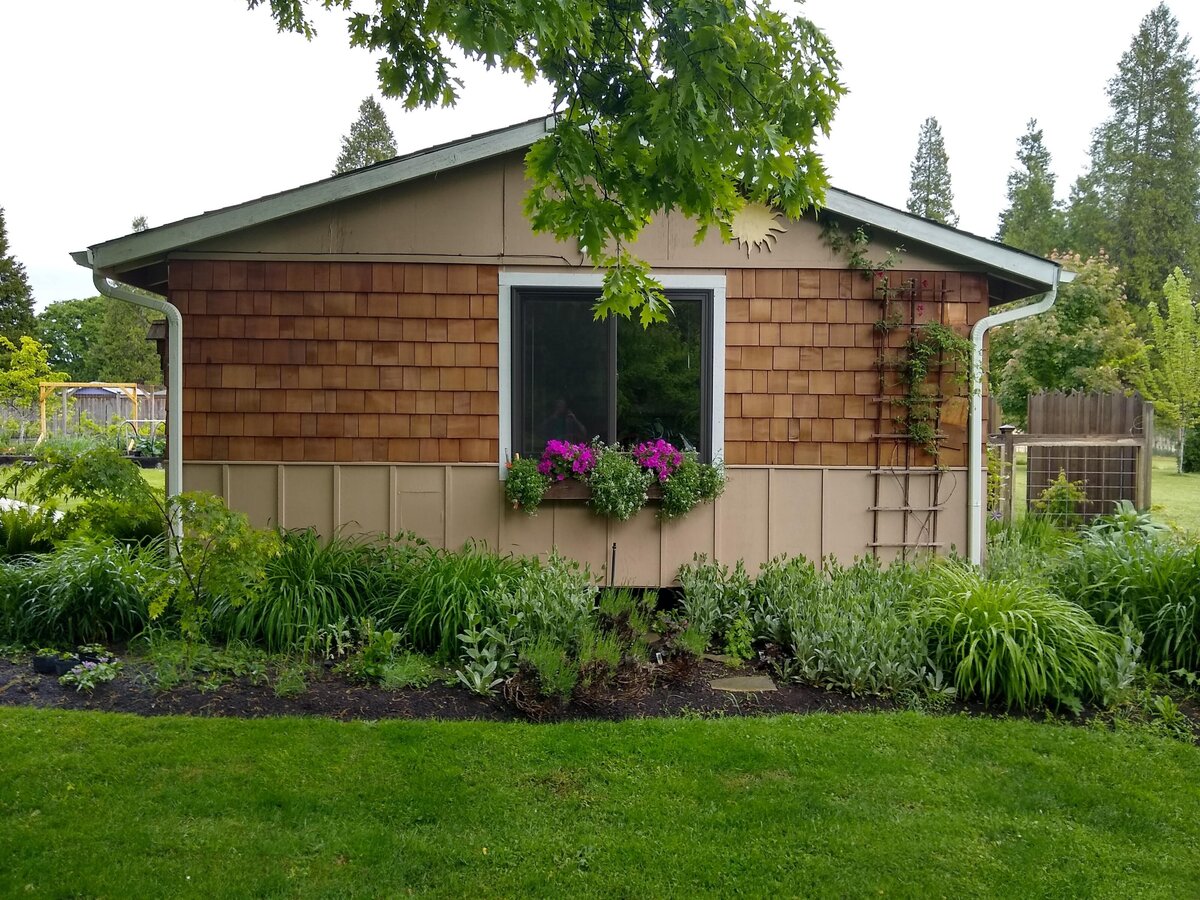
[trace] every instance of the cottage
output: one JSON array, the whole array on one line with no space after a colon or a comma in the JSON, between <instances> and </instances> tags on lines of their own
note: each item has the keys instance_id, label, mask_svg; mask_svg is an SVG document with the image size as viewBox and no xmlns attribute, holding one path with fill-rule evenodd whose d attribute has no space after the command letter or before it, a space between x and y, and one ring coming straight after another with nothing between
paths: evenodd
<instances>
[{"instance_id":1,"label":"cottage","mask_svg":"<svg viewBox=\"0 0 1200 900\"><path fill-rule=\"evenodd\" d=\"M546 553L552 546L603 571L617 548L616 580L638 585L665 585L695 552L755 565L778 553L849 557L967 546L970 443L963 359L920 341L938 325L964 338L994 304L1054 291L1058 265L834 189L820 218L768 222L729 246L714 235L695 246L690 224L674 214L652 223L635 249L658 273L676 308L672 322L645 331L626 321L593 322L590 311L601 282L574 247L534 233L521 213L524 152L553 122L539 119L103 243L75 255L110 296L137 299L126 285L163 295L181 314L181 358L174 359L172 393L182 399L171 454L182 467L183 489L213 491L257 522L367 532L412 531L441 546L477 539L519 553ZM622 524L595 517L580 501L549 501L532 517L506 506L500 484L513 454L539 454L548 438L593 437L613 442L663 436L727 467L725 495L676 521L661 522L650 507ZM872 234L857 260L823 228L832 222L844 237L863 224ZM877 275L861 267L901 245L897 264ZM924 358L927 370L912 375L913 355Z\"/></svg>"}]
</instances>

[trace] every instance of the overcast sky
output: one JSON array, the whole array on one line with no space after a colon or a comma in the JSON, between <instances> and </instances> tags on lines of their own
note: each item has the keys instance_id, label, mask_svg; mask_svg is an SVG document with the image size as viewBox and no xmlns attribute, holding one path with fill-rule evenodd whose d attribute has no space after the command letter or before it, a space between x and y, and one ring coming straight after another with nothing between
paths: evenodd
<instances>
[{"instance_id":1,"label":"overcast sky","mask_svg":"<svg viewBox=\"0 0 1200 900\"><path fill-rule=\"evenodd\" d=\"M0 143L0 195L13 251L29 270L38 304L94 294L88 273L73 264L67 253L126 233L134 216L145 215L153 226L326 177L362 98L376 89L373 59L347 47L343 20L332 14L316 14L320 36L312 42L276 32L266 10L247 11L245 0L65 0L30 3L0 1L0 72L4 136ZM1052 154L1062 197L1086 164L1091 132L1108 114L1104 87L1153 0L1009 0L998 4L950 0L811 0L802 8L834 41L850 93L843 101L824 149L836 186L903 207L919 125L929 114L939 117L947 145L960 226L985 236L994 234L1018 137L1030 117L1039 118ZM544 87L526 88L518 79L467 68L467 87L457 109L407 112L396 101L383 101L402 153L546 113L549 93ZM1177 0L1170 4L1185 34L1200 35L1200 2Z\"/></svg>"}]
</instances>

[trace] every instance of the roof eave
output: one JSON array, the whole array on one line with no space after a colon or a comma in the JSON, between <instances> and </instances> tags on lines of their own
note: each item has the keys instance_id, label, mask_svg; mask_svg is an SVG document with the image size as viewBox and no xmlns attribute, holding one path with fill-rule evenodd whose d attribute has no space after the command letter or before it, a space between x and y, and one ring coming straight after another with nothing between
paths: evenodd
<instances>
[{"instance_id":1,"label":"roof eave","mask_svg":"<svg viewBox=\"0 0 1200 900\"><path fill-rule=\"evenodd\" d=\"M1048 289L1052 286L1061 267L1059 263L1020 251L952 227L943 225L832 187L827 193L824 209L831 213L860 221L892 233L901 238L927 245L951 254L976 261L991 274L1001 275L1035 290Z\"/></svg>"},{"instance_id":2,"label":"roof eave","mask_svg":"<svg viewBox=\"0 0 1200 900\"><path fill-rule=\"evenodd\" d=\"M546 117L417 153L286 191L90 246L88 254L71 254L81 265L110 271L131 268L162 257L171 250L322 206L529 147L552 127L553 117Z\"/></svg>"}]
</instances>

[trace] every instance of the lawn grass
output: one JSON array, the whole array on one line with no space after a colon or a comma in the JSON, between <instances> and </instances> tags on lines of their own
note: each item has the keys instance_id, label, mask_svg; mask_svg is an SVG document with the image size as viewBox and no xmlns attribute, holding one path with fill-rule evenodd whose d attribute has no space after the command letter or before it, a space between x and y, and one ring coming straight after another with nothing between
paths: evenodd
<instances>
[{"instance_id":1,"label":"lawn grass","mask_svg":"<svg viewBox=\"0 0 1200 900\"><path fill-rule=\"evenodd\" d=\"M710 720L684 719L532 726L524 724L156 718L12 708L0 710L0 888L2 896L434 896L768 896L1184 896L1195 892L1200 863L1200 748L1150 736L977 718L941 718L912 713Z\"/></svg>"}]
</instances>

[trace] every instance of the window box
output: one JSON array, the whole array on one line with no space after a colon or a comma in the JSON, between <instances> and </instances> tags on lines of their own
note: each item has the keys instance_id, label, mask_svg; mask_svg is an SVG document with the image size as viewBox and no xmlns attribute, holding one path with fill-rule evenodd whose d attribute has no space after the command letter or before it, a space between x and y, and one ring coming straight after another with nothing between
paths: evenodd
<instances>
[{"instance_id":1,"label":"window box","mask_svg":"<svg viewBox=\"0 0 1200 900\"><path fill-rule=\"evenodd\" d=\"M577 501L585 501L590 499L591 494L589 486L582 482L572 479L566 480L552 484L544 497L545 500ZM662 496L662 487L657 484L652 484L647 490L647 496L650 501L661 500Z\"/></svg>"}]
</instances>

